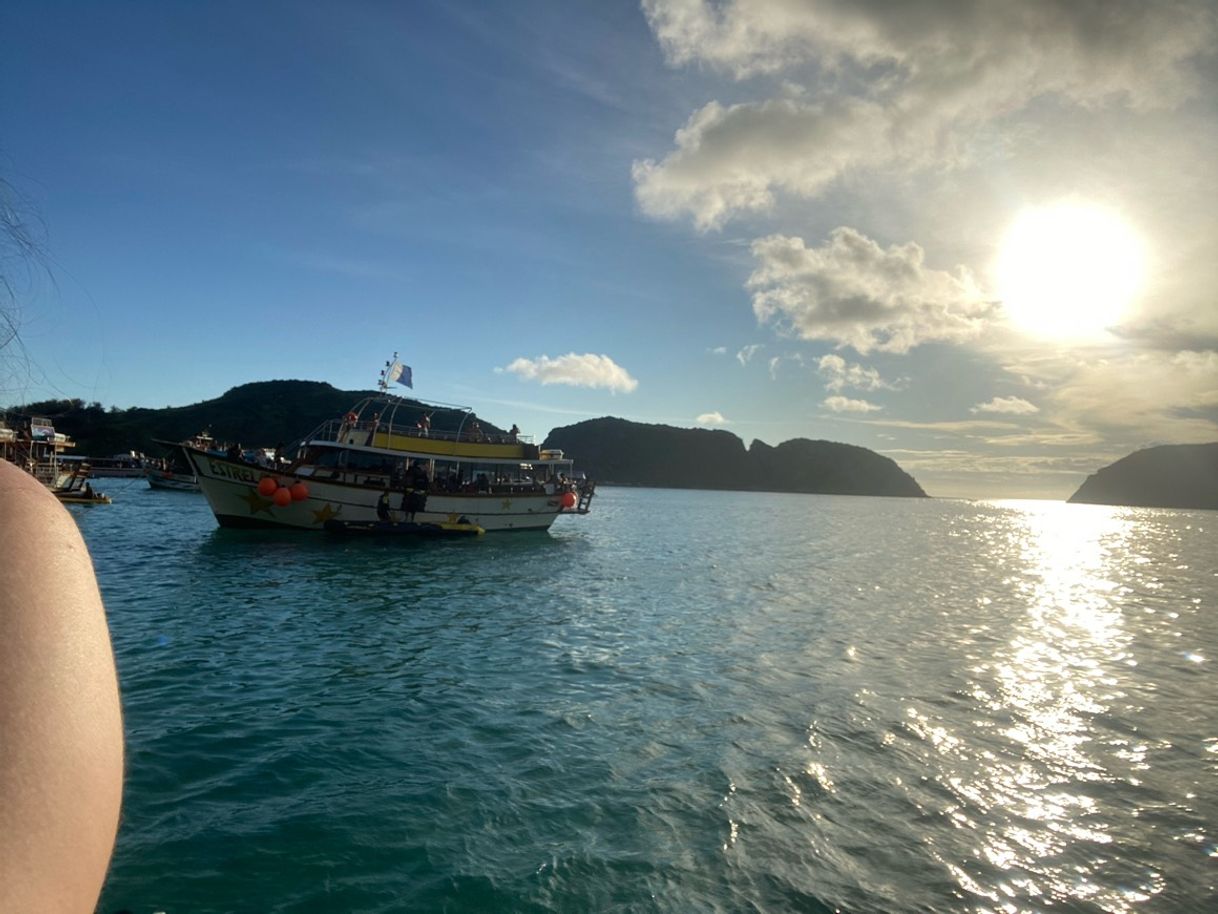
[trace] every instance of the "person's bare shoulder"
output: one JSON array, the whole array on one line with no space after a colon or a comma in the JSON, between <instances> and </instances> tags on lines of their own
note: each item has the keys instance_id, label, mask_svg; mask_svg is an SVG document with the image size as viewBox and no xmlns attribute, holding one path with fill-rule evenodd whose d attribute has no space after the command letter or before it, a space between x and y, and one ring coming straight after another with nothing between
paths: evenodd
<instances>
[{"instance_id":1,"label":"person's bare shoulder","mask_svg":"<svg viewBox=\"0 0 1218 914\"><path fill-rule=\"evenodd\" d=\"M0 460L0 910L93 911L102 884L116 832L122 780L122 729L117 685L107 623L88 551L73 518L39 482L13 465Z\"/></svg>"}]
</instances>

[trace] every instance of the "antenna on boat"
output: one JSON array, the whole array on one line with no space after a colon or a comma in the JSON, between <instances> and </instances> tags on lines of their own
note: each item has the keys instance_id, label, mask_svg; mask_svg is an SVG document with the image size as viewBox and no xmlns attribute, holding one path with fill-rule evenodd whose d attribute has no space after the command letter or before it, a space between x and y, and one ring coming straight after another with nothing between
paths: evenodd
<instances>
[{"instance_id":1,"label":"antenna on boat","mask_svg":"<svg viewBox=\"0 0 1218 914\"><path fill-rule=\"evenodd\" d=\"M387 376L392 369L394 364L398 362L398 352L394 351L392 361L386 361L384 367L379 374L378 388L383 394L388 391L390 380Z\"/></svg>"}]
</instances>

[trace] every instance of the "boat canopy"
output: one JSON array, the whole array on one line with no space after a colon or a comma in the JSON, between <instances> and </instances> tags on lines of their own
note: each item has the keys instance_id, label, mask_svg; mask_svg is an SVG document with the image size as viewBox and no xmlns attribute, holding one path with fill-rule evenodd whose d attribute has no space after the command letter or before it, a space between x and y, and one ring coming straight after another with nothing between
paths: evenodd
<instances>
[{"instance_id":1,"label":"boat canopy","mask_svg":"<svg viewBox=\"0 0 1218 914\"><path fill-rule=\"evenodd\" d=\"M342 417L323 422L302 441L305 446L329 446L432 459L518 464L522 462L565 463L560 452L541 452L529 436L492 429L484 430L470 408L405 400L387 394L364 398Z\"/></svg>"}]
</instances>

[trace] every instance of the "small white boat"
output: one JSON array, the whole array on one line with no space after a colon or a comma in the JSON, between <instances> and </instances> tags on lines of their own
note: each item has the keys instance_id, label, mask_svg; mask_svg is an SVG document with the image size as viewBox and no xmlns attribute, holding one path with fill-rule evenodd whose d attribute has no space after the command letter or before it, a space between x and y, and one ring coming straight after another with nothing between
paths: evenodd
<instances>
[{"instance_id":1,"label":"small white boat","mask_svg":"<svg viewBox=\"0 0 1218 914\"><path fill-rule=\"evenodd\" d=\"M190 460L182 446L187 445L200 448L211 453L221 453L212 437L205 431L183 441L173 441L154 439L156 443L167 449L167 456L160 459L146 461L143 474L151 488L176 491L200 492L200 488Z\"/></svg>"},{"instance_id":2,"label":"small white boat","mask_svg":"<svg viewBox=\"0 0 1218 914\"><path fill-rule=\"evenodd\" d=\"M61 459L88 464L89 474L92 478L137 478L144 475L146 457L132 450L124 454L116 454L109 457L73 457Z\"/></svg>"},{"instance_id":3,"label":"small white boat","mask_svg":"<svg viewBox=\"0 0 1218 914\"><path fill-rule=\"evenodd\" d=\"M176 473L171 470L152 467L146 467L144 473L150 488L180 491L200 492L200 488L196 476L192 473Z\"/></svg>"}]
</instances>

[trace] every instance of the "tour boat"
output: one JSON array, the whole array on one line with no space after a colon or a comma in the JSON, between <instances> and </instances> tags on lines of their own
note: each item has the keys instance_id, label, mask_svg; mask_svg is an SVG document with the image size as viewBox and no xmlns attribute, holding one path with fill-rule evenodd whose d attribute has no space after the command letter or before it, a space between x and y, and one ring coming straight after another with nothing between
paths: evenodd
<instances>
[{"instance_id":1,"label":"tour boat","mask_svg":"<svg viewBox=\"0 0 1218 914\"><path fill-rule=\"evenodd\" d=\"M111 502L107 496L93 491L89 482L90 468L88 463L65 456L64 452L76 445L67 435L56 431L51 419L32 416L15 416L10 419L0 415L0 458L12 462L39 480L63 502L97 504Z\"/></svg>"},{"instance_id":2,"label":"tour boat","mask_svg":"<svg viewBox=\"0 0 1218 914\"><path fill-rule=\"evenodd\" d=\"M373 522L433 524L455 524L459 519L488 531L547 530L560 514L588 514L595 489L593 482L575 477L572 460L557 450L542 450L517 433L484 432L470 409L403 399L388 393L388 380L396 373L383 371L378 392L359 401L345 416L325 421L267 467L234 452L222 455L183 443L201 488L221 527L291 528L322 531L331 519L364 525Z\"/></svg>"}]
</instances>

